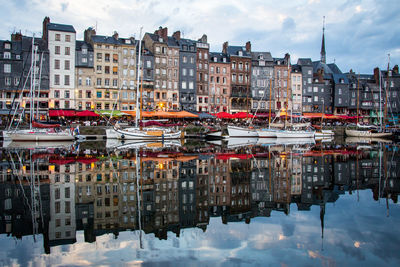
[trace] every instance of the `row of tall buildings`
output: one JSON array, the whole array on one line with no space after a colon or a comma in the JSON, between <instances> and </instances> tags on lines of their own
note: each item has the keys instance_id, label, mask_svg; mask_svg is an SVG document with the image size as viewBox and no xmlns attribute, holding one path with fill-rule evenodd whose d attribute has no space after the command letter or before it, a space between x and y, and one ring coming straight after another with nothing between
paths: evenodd
<instances>
[{"instance_id":1,"label":"row of tall buildings","mask_svg":"<svg viewBox=\"0 0 400 267\"><path fill-rule=\"evenodd\" d=\"M27 37L18 32L11 35L11 40L0 40L0 114L8 114L11 108L30 108L30 96L34 96L36 111L46 118L49 109L100 110L136 110L136 84L141 83L143 90L143 110L182 110L202 112L268 112L270 108L274 113L285 107L295 114L310 113L329 113L345 115L355 115L357 111L365 117L376 118L379 111L383 110L392 117L397 117L400 107L399 99L400 79L397 65L392 69L381 70L377 68L370 74L343 73L335 63L326 64L325 38L323 29L320 61L313 61L309 58L299 58L296 63L292 62L289 54L274 58L268 51L253 51L249 42L242 46L233 46L225 41L220 52L211 52L206 34L197 40L183 38L179 30L170 35L167 28L160 28L151 33L145 33L139 46L140 40L131 37L121 38L116 31L112 36L97 35L96 30L92 28L85 29L84 40L76 40L76 31L72 25L52 23L47 16L43 21L42 36ZM140 69L137 65L140 54Z\"/></svg>"},{"instance_id":2,"label":"row of tall buildings","mask_svg":"<svg viewBox=\"0 0 400 267\"><path fill-rule=\"evenodd\" d=\"M296 203L298 210L309 210L314 204L321 207L321 221L325 212L325 203L336 201L341 194L367 189L372 189L374 199L387 198L396 203L400 189L399 152L380 147L360 151L356 148L332 146L304 152L304 148L279 147L275 149L254 151L253 157L241 157L241 151L227 151L214 154L189 154L164 152L163 156L147 152L138 157L133 150L121 152L117 156L97 157L97 152L76 155L60 151L56 155L46 152L35 154L27 150L1 151L0 194L0 232L20 238L27 235L43 234L45 251L49 253L52 246L76 242L76 230L85 230L85 242L94 242L99 234L113 233L117 236L120 231L133 230L142 230L146 233L154 233L157 238L167 239L167 232L174 232L178 237L182 228L198 227L206 231L210 217L221 217L223 223L242 221L249 223L252 218L258 216L270 217L273 210L290 214L291 203Z\"/></svg>"}]
</instances>

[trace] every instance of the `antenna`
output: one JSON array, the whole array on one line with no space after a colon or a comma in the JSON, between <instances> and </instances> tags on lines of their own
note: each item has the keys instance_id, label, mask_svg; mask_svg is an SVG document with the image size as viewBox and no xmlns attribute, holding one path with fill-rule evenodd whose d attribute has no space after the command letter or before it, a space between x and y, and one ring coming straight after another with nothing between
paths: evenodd
<instances>
[{"instance_id":1,"label":"antenna","mask_svg":"<svg viewBox=\"0 0 400 267\"><path fill-rule=\"evenodd\" d=\"M323 33L325 29L325 16L323 16Z\"/></svg>"}]
</instances>

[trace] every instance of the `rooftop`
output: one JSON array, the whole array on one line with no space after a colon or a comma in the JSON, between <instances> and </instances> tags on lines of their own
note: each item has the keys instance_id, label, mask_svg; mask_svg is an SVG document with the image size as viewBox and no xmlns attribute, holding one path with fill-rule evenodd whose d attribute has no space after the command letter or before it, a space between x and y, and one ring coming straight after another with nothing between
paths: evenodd
<instances>
[{"instance_id":1,"label":"rooftop","mask_svg":"<svg viewBox=\"0 0 400 267\"><path fill-rule=\"evenodd\" d=\"M72 25L60 24L52 23L48 23L47 26L47 30L58 31L66 32L77 33Z\"/></svg>"}]
</instances>

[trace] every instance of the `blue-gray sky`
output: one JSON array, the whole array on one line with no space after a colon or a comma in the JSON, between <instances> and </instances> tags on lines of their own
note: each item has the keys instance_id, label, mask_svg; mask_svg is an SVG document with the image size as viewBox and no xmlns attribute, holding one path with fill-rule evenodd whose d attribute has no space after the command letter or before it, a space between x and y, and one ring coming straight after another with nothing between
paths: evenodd
<instances>
[{"instance_id":1,"label":"blue-gray sky","mask_svg":"<svg viewBox=\"0 0 400 267\"><path fill-rule=\"evenodd\" d=\"M206 33L212 51L221 51L223 41L228 41L232 45L244 45L247 41L251 41L253 51L270 51L273 57L282 57L286 53L292 54L292 64L300 57L308 57L314 60L319 60L320 56L322 28L322 17L326 16L326 29L325 33L327 58L328 63L335 62L344 73L351 69L361 73L372 73L374 67L387 68L388 56L390 52L390 65L399 64L400 58L400 5L398 0L337 0L333 1L319 0L276 1L270 0L232 0L228 1L200 0L152 0L148 1L136 0L84 0L16 0L10 1L0 0L2 8L0 12L1 22L0 39L9 39L12 32L21 30L24 35L40 34L43 18L48 15L54 23L73 24L77 32L77 39L83 39L83 30L90 26L97 26L97 34L112 35L113 31L118 31L121 37L138 36L140 25L147 32L152 32L160 26L168 27L170 36L175 30L181 30L185 38L197 39Z\"/></svg>"}]
</instances>

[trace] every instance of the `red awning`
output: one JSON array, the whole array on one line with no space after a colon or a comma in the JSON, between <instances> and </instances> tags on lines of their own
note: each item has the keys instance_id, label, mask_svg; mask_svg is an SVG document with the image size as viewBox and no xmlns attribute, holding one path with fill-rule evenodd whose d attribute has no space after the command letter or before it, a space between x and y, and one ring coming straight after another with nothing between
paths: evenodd
<instances>
[{"instance_id":1,"label":"red awning","mask_svg":"<svg viewBox=\"0 0 400 267\"><path fill-rule=\"evenodd\" d=\"M231 115L233 116L231 117L236 118L241 118L239 119L248 118L253 118L254 116L254 115L244 112L239 112Z\"/></svg>"},{"instance_id":2,"label":"red awning","mask_svg":"<svg viewBox=\"0 0 400 267\"><path fill-rule=\"evenodd\" d=\"M84 111L82 111L75 114L75 116L82 117L99 117L100 115L92 111L86 110Z\"/></svg>"},{"instance_id":3,"label":"red awning","mask_svg":"<svg viewBox=\"0 0 400 267\"><path fill-rule=\"evenodd\" d=\"M79 158L77 161L77 162L85 164L90 164L98 161L100 159L94 158Z\"/></svg>"},{"instance_id":4,"label":"red awning","mask_svg":"<svg viewBox=\"0 0 400 267\"><path fill-rule=\"evenodd\" d=\"M223 119L230 119L234 117L229 113L225 112L220 112L218 113L212 115L214 115L218 118Z\"/></svg>"},{"instance_id":5,"label":"red awning","mask_svg":"<svg viewBox=\"0 0 400 267\"><path fill-rule=\"evenodd\" d=\"M72 110L49 110L49 117L62 117L60 116L68 117L72 117L76 115L76 112Z\"/></svg>"},{"instance_id":6,"label":"red awning","mask_svg":"<svg viewBox=\"0 0 400 267\"><path fill-rule=\"evenodd\" d=\"M243 159L248 159L253 157L253 155L249 154L244 154L226 153L217 153L216 156L217 156L216 158L220 160L227 160L232 158Z\"/></svg>"}]
</instances>

